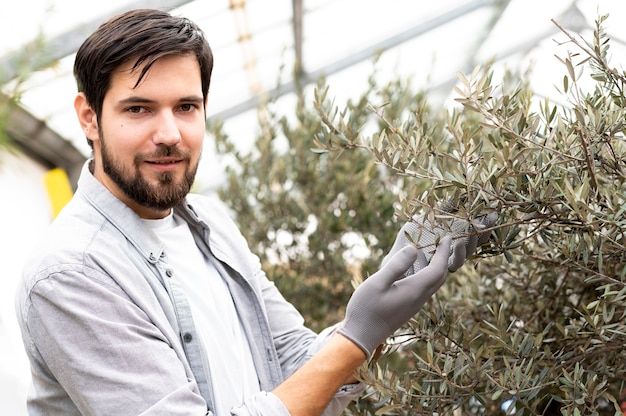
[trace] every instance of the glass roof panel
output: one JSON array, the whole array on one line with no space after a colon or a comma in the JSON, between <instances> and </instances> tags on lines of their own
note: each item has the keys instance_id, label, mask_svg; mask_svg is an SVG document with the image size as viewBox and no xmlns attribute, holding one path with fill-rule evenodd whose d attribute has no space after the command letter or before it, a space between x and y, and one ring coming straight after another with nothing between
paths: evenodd
<instances>
[{"instance_id":1,"label":"glass roof panel","mask_svg":"<svg viewBox=\"0 0 626 416\"><path fill-rule=\"evenodd\" d=\"M413 0L388 0L384 2L364 2L360 0L303 0L302 31L302 66L311 76L328 75L332 93L339 99L351 97L361 92L372 69L372 56L382 48L387 49L378 63L380 73L388 77L412 75L416 86L432 89L434 96L448 97L460 71L469 72L477 64L495 56L502 65L521 67L535 61L538 85L554 91L554 77L563 75L554 54L558 46L555 39L565 40L550 19L555 18L568 27L591 30L598 13L610 13L607 29L613 38L614 65L619 66L618 58L624 61L623 42L626 38L626 25L620 24L626 16L626 3L607 0L442 0L435 2L417 2ZM238 118L231 128L241 135L254 136L256 117L242 114L254 110L253 101L260 93L275 88L282 69L282 83L289 82L296 57L291 0L205 1L195 0L173 9L173 13L189 17L202 26L214 50L215 66L209 99L209 116L219 115ZM0 63L10 63L11 53L43 32L45 39L76 39L77 45L98 24L117 12L134 7L186 3L174 0L148 1L113 0L89 3L73 0L22 0L4 4L5 16L0 27ZM24 86L23 105L32 114L87 155L88 150L72 109L75 87L72 73L73 55L71 51L52 67L33 74ZM566 53L562 46L558 53Z\"/></svg>"}]
</instances>

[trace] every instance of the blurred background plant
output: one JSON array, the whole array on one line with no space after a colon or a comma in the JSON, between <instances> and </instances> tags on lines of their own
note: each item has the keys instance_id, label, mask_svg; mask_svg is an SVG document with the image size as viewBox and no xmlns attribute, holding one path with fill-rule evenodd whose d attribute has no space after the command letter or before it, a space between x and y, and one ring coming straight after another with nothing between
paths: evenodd
<instances>
[{"instance_id":1,"label":"blurred background plant","mask_svg":"<svg viewBox=\"0 0 626 416\"><path fill-rule=\"evenodd\" d=\"M0 68L0 83L3 87L0 91L0 150L13 151L15 143L9 133L11 121L10 119L12 110L19 106L21 98L23 92L24 84L33 73L34 69L39 67L43 61L50 65L49 51L49 47L44 36L40 34L34 40L30 42L21 49L13 53L8 65Z\"/></svg>"},{"instance_id":2,"label":"blurred background plant","mask_svg":"<svg viewBox=\"0 0 626 416\"><path fill-rule=\"evenodd\" d=\"M269 102L259 112L259 132L252 152L242 152L217 124L211 126L218 153L232 156L227 184L219 191L233 210L254 251L260 255L269 276L316 330L340 320L354 285L376 270L402 224L418 214L441 216L437 208L446 201L454 201L458 217L469 220L494 210L500 216L489 241L463 269L449 275L445 285L414 319L393 337L379 359L360 373L371 386L367 395L345 412L354 415L480 414L557 415L620 415L619 396L626 384L626 235L626 192L624 182L626 171L626 73L609 66L610 41L601 28L608 16L599 16L593 39L588 42L566 32L573 50L560 57L565 73L558 82L559 103L534 95L525 72L509 72L496 84L490 64L460 77L455 107L433 111L425 93L412 93L409 80L397 80L380 87L372 75L369 89L339 112L323 79L318 83L312 109L301 90L294 118L280 117Z\"/></svg>"},{"instance_id":3,"label":"blurred background plant","mask_svg":"<svg viewBox=\"0 0 626 416\"><path fill-rule=\"evenodd\" d=\"M320 155L312 151L315 135L321 130L321 122L314 109L306 106L304 93L300 89L294 114L290 117L280 116L273 110L273 102L266 103L259 111L259 132L250 152L248 146L239 146L224 134L220 123L209 127L216 140L217 152L229 161L226 168L227 183L220 189L221 197L230 205L253 250L262 258L265 271L283 292L306 316L308 325L317 331L343 318L343 309L353 289L351 281L354 276L375 271L384 252L395 237L394 202L397 198L375 160L366 152L348 152L343 155L326 154ZM372 76L370 86L359 101L349 104L354 119L364 124L370 116L366 99L374 91L376 84Z\"/></svg>"}]
</instances>

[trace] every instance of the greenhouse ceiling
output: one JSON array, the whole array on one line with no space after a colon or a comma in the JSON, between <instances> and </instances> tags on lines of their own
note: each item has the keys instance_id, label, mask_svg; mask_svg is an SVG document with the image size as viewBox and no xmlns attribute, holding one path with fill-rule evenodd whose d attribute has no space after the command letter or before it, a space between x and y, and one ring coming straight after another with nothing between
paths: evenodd
<instances>
[{"instance_id":1,"label":"greenhouse ceiling","mask_svg":"<svg viewBox=\"0 0 626 416\"><path fill-rule=\"evenodd\" d=\"M598 15L609 14L605 27L611 39L612 65L621 68L626 56L624 52L626 4L615 0L388 0L384 1L350 0L155 0L148 1L116 0L92 2L69 0L23 0L3 3L0 30L0 80L6 81L3 94L13 95L16 84L15 78L24 75L24 68L30 69L24 82L19 84L20 106L10 114L8 132L25 152L50 167L60 166L74 174L90 152L76 120L72 104L76 91L72 68L75 52L85 37L110 16L129 9L147 7L163 9L191 18L203 28L214 51L215 65L209 98L208 118L223 119L230 134L249 142L255 131L255 110L262 96L289 97L293 90L292 75L296 68L305 82L313 83L319 76L326 76L333 95L347 98L364 90L367 76L371 74L374 56L382 52L376 68L386 77L411 76L416 87L428 90L442 106L452 95L458 72L470 73L475 66L494 58L499 65L518 68L533 64L533 81L543 94L550 95L564 72L555 54L563 56L568 52L566 38L552 19L570 32L590 40Z\"/></svg>"}]
</instances>

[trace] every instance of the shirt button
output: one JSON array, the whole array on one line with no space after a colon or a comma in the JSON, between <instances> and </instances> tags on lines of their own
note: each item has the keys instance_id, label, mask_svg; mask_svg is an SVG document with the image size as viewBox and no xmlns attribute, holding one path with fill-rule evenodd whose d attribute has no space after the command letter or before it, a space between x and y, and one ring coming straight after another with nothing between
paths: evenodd
<instances>
[{"instance_id":1,"label":"shirt button","mask_svg":"<svg viewBox=\"0 0 626 416\"><path fill-rule=\"evenodd\" d=\"M193 337L191 333L185 333L183 336L183 340L187 343L191 342L193 338Z\"/></svg>"},{"instance_id":2,"label":"shirt button","mask_svg":"<svg viewBox=\"0 0 626 416\"><path fill-rule=\"evenodd\" d=\"M166 273L167 276L171 278L173 275L173 271L171 269L167 269L165 273Z\"/></svg>"}]
</instances>

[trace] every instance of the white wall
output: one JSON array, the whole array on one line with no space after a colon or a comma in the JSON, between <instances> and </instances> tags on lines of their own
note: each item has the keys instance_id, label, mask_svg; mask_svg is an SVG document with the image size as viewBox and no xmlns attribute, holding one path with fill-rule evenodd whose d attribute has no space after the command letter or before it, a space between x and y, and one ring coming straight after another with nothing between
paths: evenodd
<instances>
[{"instance_id":1,"label":"white wall","mask_svg":"<svg viewBox=\"0 0 626 416\"><path fill-rule=\"evenodd\" d=\"M51 209L43 178L46 169L24 156L0 150L0 260L3 267L0 277L4 287L0 291L0 405L1 413L5 415L18 416L26 415L25 399L30 383L29 369L14 311L14 296L16 288L26 256L42 231L51 221Z\"/></svg>"}]
</instances>

